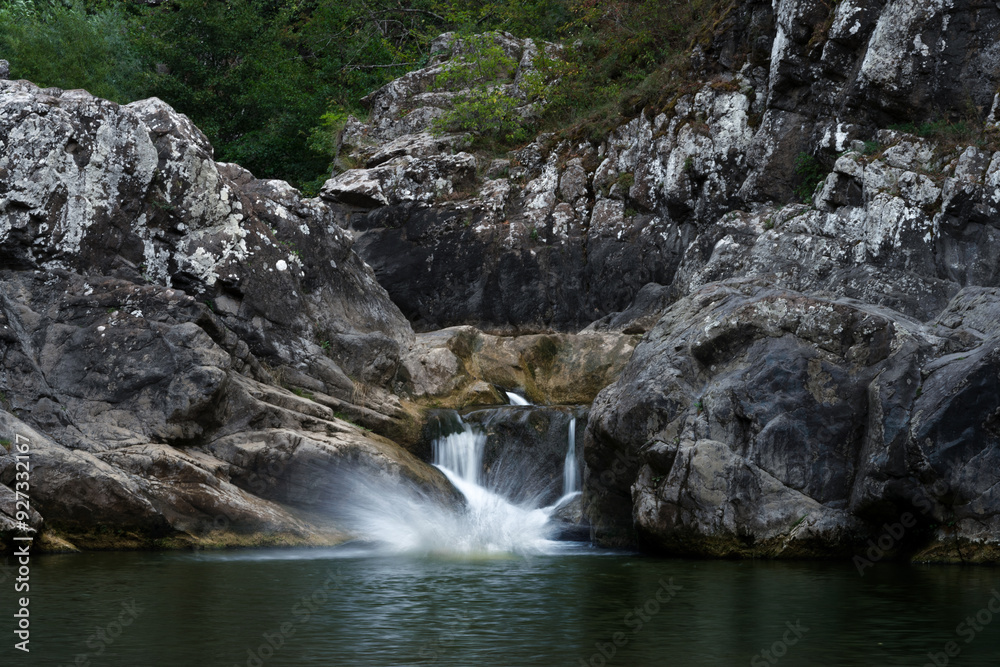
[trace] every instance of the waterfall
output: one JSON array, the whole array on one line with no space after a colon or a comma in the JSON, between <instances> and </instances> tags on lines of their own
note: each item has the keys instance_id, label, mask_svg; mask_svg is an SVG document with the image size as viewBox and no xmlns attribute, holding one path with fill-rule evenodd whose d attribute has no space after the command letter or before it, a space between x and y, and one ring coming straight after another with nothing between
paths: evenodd
<instances>
[{"instance_id":1,"label":"waterfall","mask_svg":"<svg viewBox=\"0 0 1000 667\"><path fill-rule=\"evenodd\" d=\"M531 405L526 399L519 395L512 392L505 392L510 404L520 406L526 406Z\"/></svg>"},{"instance_id":2,"label":"waterfall","mask_svg":"<svg viewBox=\"0 0 1000 667\"><path fill-rule=\"evenodd\" d=\"M475 485L481 485L483 454L486 442L486 434L475 432L471 424L459 420L464 430L438 438L432 444L433 464L442 469L449 471L463 481Z\"/></svg>"},{"instance_id":3,"label":"waterfall","mask_svg":"<svg viewBox=\"0 0 1000 667\"><path fill-rule=\"evenodd\" d=\"M562 548L552 539L559 528L549 521L556 506L542 508L532 503L516 504L504 497L498 489L484 487L483 459L487 436L474 425L457 418L461 430L437 438L432 442L433 463L465 498L465 507L447 507L404 485L389 486L377 480L355 480L350 523L360 537L396 552L477 557L516 554L521 555L547 553Z\"/></svg>"},{"instance_id":4,"label":"waterfall","mask_svg":"<svg viewBox=\"0 0 1000 667\"><path fill-rule=\"evenodd\" d=\"M576 418L574 416L570 421L568 431L568 444L563 473L563 497L580 491L580 483L578 469L576 460L575 433Z\"/></svg>"},{"instance_id":5,"label":"waterfall","mask_svg":"<svg viewBox=\"0 0 1000 667\"><path fill-rule=\"evenodd\" d=\"M484 464L488 436L477 423L464 421L455 413L448 434L437 437L432 443L432 462L464 497L464 505L448 505L431 498L412 485L389 483L379 478L355 478L350 482L353 498L349 505L348 525L364 541L393 552L469 557L494 557L509 554L523 555L549 553L562 550L571 542L557 542L556 538L586 541L586 535L575 534L567 539L567 506L578 495L579 479L575 456L575 417L569 423L569 448L563 470L563 488L569 492L553 504L542 507L542 494L525 493L525 486L531 482L517 465L509 468L494 462L488 476Z\"/></svg>"}]
</instances>

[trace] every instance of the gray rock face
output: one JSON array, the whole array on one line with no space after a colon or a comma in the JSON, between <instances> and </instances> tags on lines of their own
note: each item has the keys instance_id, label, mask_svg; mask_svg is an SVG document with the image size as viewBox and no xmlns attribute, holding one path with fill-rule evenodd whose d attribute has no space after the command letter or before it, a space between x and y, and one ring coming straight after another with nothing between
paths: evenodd
<instances>
[{"instance_id":1,"label":"gray rock face","mask_svg":"<svg viewBox=\"0 0 1000 667\"><path fill-rule=\"evenodd\" d=\"M18 270L69 271L117 277L138 284L153 283L180 290L212 306L225 326L239 334L256 356L276 362L304 354L293 363L300 372L308 363L318 366L328 394L351 388L344 372L367 382L379 383L392 376L399 349L413 339L410 327L378 286L371 271L351 252L352 236L339 226L339 211L318 200L306 200L282 181L259 181L237 166L213 162L211 146L190 121L155 98L121 106L75 91L43 91L26 82L6 82L0 89L0 139L5 147L0 164L0 257L5 267Z\"/></svg>"},{"instance_id":2,"label":"gray rock face","mask_svg":"<svg viewBox=\"0 0 1000 667\"><path fill-rule=\"evenodd\" d=\"M1000 203L999 6L967 0L886 3L749 0L736 4L709 47L692 59L699 83L668 110L647 109L598 141L577 144L544 136L503 159L476 155L479 178L472 188L360 204L346 223L360 234L357 248L418 331L465 323L500 334L579 329L647 335L619 380L597 398L586 436L586 508L600 542L636 544L671 553L729 556L809 556L850 553L908 512L916 517L893 555L988 560L997 556L993 415L999 401L994 356ZM397 112L429 97L403 84L385 88L371 133L397 128L410 171L457 149L413 138L430 121ZM367 164L351 178L375 177L378 164ZM432 67L407 79L433 76Z\"/></svg>"},{"instance_id":3,"label":"gray rock face","mask_svg":"<svg viewBox=\"0 0 1000 667\"><path fill-rule=\"evenodd\" d=\"M384 439L346 421L347 417L386 434L405 416L397 399L386 391L414 337L411 327L352 249L352 234L341 227L342 211L318 199L304 199L284 182L259 180L235 165L216 163L205 137L185 118L155 98L122 106L77 91L41 90L27 82L2 82L0 93L0 438L11 440L20 435L32 441L32 502L46 526L80 546L145 546L190 541L205 543L317 543L343 539L336 527L325 523L323 510L336 495L336 475L367 472L420 485L450 502L456 494L443 476ZM0 484L13 485L16 460L9 454L0 458Z\"/></svg>"},{"instance_id":4,"label":"gray rock face","mask_svg":"<svg viewBox=\"0 0 1000 667\"><path fill-rule=\"evenodd\" d=\"M587 432L585 504L599 540L616 544L641 542L650 548L676 554L724 556L846 556L909 512L915 525L894 543L891 553L958 560L991 558L999 539L994 492L997 436L991 426L999 394L996 335L961 325L958 312L982 313L997 308L996 294L971 289L957 296L941 321L923 324L885 308L845 299L825 299L770 287L756 280L707 284L670 308L639 346L619 380L597 397Z\"/></svg>"},{"instance_id":5,"label":"gray rock face","mask_svg":"<svg viewBox=\"0 0 1000 667\"><path fill-rule=\"evenodd\" d=\"M988 132L973 146L947 138L961 135L947 122L977 116L966 124L994 123L1000 73L996 69L1000 8L973 2L871 4L790 0L774 3L747 0L736 7L703 62L714 62L698 92L682 96L667 114L648 109L598 142L574 145L544 137L500 161L455 147L457 139L421 134L431 121L410 119L413 108L448 108L448 98L428 97L427 87L450 55L372 94L373 121L352 130L358 159L367 166L338 175L329 188L349 182L375 194L353 200L360 208L347 223L361 234L357 248L418 331L471 323L486 331L513 333L577 329L625 310L649 282L667 287L672 302L705 282L737 276L768 275L792 290L822 290L889 306L925 320L938 312L963 285L997 286L1000 270L992 253L982 251L994 241L1000 155ZM808 209L789 208L803 183L801 156L809 157L822 182ZM934 120L947 141L941 143L885 128L912 122L912 129ZM391 141L392 151L364 146L364 137ZM475 158L482 178L468 184L468 158ZM404 172L434 174L425 186L403 176ZM368 157L374 155L403 155L396 167ZM457 149L463 166L448 167Z\"/></svg>"}]
</instances>

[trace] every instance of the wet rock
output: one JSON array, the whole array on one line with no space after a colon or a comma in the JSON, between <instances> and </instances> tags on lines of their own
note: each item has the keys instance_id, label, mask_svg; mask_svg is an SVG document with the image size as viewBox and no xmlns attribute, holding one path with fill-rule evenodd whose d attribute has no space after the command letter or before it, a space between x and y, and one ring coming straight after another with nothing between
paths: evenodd
<instances>
[{"instance_id":1,"label":"wet rock","mask_svg":"<svg viewBox=\"0 0 1000 667\"><path fill-rule=\"evenodd\" d=\"M510 406L469 412L463 414L463 421L477 425L487 438L484 453L485 480L488 487L500 489L515 502L545 506L553 504L563 495L564 465L567 451L570 421L575 418L578 466L582 470L583 427L586 423L588 411L585 406L569 407L539 406Z\"/></svg>"}]
</instances>

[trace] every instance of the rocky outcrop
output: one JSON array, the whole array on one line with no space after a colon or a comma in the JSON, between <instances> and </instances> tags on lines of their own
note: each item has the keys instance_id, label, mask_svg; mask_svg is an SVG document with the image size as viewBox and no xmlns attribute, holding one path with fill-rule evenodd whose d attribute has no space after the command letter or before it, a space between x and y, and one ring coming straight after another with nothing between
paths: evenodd
<instances>
[{"instance_id":1,"label":"rocky outcrop","mask_svg":"<svg viewBox=\"0 0 1000 667\"><path fill-rule=\"evenodd\" d=\"M455 407L502 402L501 391L519 389L535 402L594 403L586 431L584 508L599 542L685 555L809 557L852 554L874 541L884 555L945 560L991 560L1000 552L995 452L1000 261L993 250L1000 227L1000 83L996 3L745 0L733 5L661 99L629 112L607 136L544 135L501 157L475 148L474 137L441 124L463 92L437 84L465 55L463 42L443 35L429 64L368 96L369 120L348 122L336 173L316 200L213 159L210 146L191 123L155 99L120 107L77 91L40 90L24 82L0 82L0 375L3 428L38 442L39 490L32 526L89 546L115 543L97 530L96 506L136 545L180 540L236 542L263 529L287 542L333 541L342 537L319 510L333 502L346 462L453 501L455 493L440 475L379 435L416 443L414 405ZM488 88L514 99L518 116L529 119L543 102L526 95L524 82L539 84L537 57L559 58L558 48L498 33L488 38L515 65ZM513 419L495 433L554 429ZM0 494L0 530L11 530L10 499ZM0 457L0 482L11 485L14 458ZM554 475L555 458L526 458Z\"/></svg>"},{"instance_id":2,"label":"rocky outcrop","mask_svg":"<svg viewBox=\"0 0 1000 667\"><path fill-rule=\"evenodd\" d=\"M994 474L997 438L993 424L999 397L996 333L979 329L974 314L966 324L958 313L996 312L996 290L961 291L938 321L923 324L889 309L852 300L823 298L775 288L757 280L712 283L673 305L637 349L619 380L597 397L586 443L588 511L600 540L615 544L641 542L650 548L676 554L723 556L846 556L909 516L907 530L893 536L886 554L965 560L992 558L999 534Z\"/></svg>"},{"instance_id":3,"label":"rocky outcrop","mask_svg":"<svg viewBox=\"0 0 1000 667\"><path fill-rule=\"evenodd\" d=\"M590 404L599 391L616 379L633 352L638 336L618 333L545 334L505 337L485 334L472 327L465 326L417 335L416 342L404 359L399 377L399 389L419 403L441 407L458 408L477 405L504 404L508 401L500 392L506 390L517 392L535 404Z\"/></svg>"},{"instance_id":4,"label":"rocky outcrop","mask_svg":"<svg viewBox=\"0 0 1000 667\"><path fill-rule=\"evenodd\" d=\"M451 503L457 494L441 474L369 429L391 434L412 419L388 389L413 338L411 327L355 253L339 207L302 196L283 182L258 180L238 166L214 162L210 145L189 120L154 98L122 106L77 91L41 90L25 81L0 81L0 437L5 442L30 441L32 523L83 548L184 544L327 543L345 538L325 513L344 474L372 474L415 485ZM5 449L0 460L0 483L14 489L17 459ZM2 497L0 527L9 535L7 499Z\"/></svg>"},{"instance_id":5,"label":"rocky outcrop","mask_svg":"<svg viewBox=\"0 0 1000 667\"><path fill-rule=\"evenodd\" d=\"M372 120L347 135L384 137L393 148L374 153L358 138L354 154L363 167L347 171L330 182L383 182L384 156L399 155L408 170L436 174L428 183L459 182L458 187L402 188L409 195L360 201L348 224L360 233L357 248L418 331L466 323L494 333L573 331L627 309L647 283L668 287L671 302L711 279L767 273L793 290L824 290L885 305L924 319L933 315L965 284L998 285L998 265L982 248L991 243L998 202L993 200L1000 162L994 118L1000 74L995 67L1000 9L971 2L869 4L812 0L775 2L742 1L726 17L709 49L695 56L690 80L669 105L651 106L600 140L578 142L545 136L503 158L463 148L468 138L427 134L449 99L426 91L450 54L371 95ZM790 235L765 233L795 218ZM793 209L806 195L808 208Z\"/></svg>"},{"instance_id":6,"label":"rocky outcrop","mask_svg":"<svg viewBox=\"0 0 1000 667\"><path fill-rule=\"evenodd\" d=\"M903 540L893 539L892 555L948 559L988 559L998 552L992 422L1000 394L992 384L995 298L1000 268L995 252L1000 216L1000 73L996 70L1000 8L967 0L881 3L747 0L733 5L709 40L693 52L687 80L598 139L547 134L503 157L472 151L457 137L435 137L426 115L404 113L433 98L438 109L448 102L395 84L372 96L394 100L379 107L377 121L354 132L390 132L410 171L461 151L475 158L477 179L468 185L471 164L455 170L463 185L450 190L357 203L346 224L359 233L357 249L419 332L468 323L488 333L588 332L646 334L620 379L597 398L587 430L585 504L599 540L686 555L800 556L850 553L908 512L917 518ZM337 178L376 178L364 149L355 149L360 168Z\"/></svg>"}]
</instances>

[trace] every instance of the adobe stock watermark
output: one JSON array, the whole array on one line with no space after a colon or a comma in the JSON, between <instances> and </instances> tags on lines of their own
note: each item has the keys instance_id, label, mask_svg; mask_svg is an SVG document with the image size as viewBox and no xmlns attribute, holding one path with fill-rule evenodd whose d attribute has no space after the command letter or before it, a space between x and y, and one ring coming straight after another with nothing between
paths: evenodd
<instances>
[{"instance_id":1,"label":"adobe stock watermark","mask_svg":"<svg viewBox=\"0 0 1000 667\"><path fill-rule=\"evenodd\" d=\"M752 667L766 667L775 665L787 654L789 649L797 644L810 629L802 625L801 620L796 620L794 624L790 622L786 622L787 629L779 640L772 643L770 647L763 649L751 658L750 663Z\"/></svg>"},{"instance_id":2,"label":"adobe stock watermark","mask_svg":"<svg viewBox=\"0 0 1000 667\"><path fill-rule=\"evenodd\" d=\"M964 639L964 644L970 644L992 621L995 614L1000 613L1000 591L993 589L986 605L974 614L967 617L955 627L955 633L958 637ZM950 664L950 661L961 653L963 647L956 641L952 640L947 642L941 651L928 651L929 662L925 663L924 667L945 667Z\"/></svg>"},{"instance_id":3,"label":"adobe stock watermark","mask_svg":"<svg viewBox=\"0 0 1000 667\"><path fill-rule=\"evenodd\" d=\"M884 524L882 533L876 539L869 539L864 556L854 555L853 562L860 575L864 576L865 570L881 560L900 544L907 532L918 525L917 517L911 512L904 512L896 522ZM927 489L921 488L916 489L910 499L913 506L922 516L929 516L934 510L934 502L933 497L942 497L950 490L950 486L944 479L939 479ZM953 462L949 467L948 477L952 475L961 465Z\"/></svg>"},{"instance_id":4,"label":"adobe stock watermark","mask_svg":"<svg viewBox=\"0 0 1000 667\"><path fill-rule=\"evenodd\" d=\"M235 486L260 498L293 505L304 506L313 505L319 501L322 492L318 485L290 484L285 495L279 496L268 492L274 488L285 473L288 466L288 461L271 459L262 470L251 472L246 481ZM212 517L210 523L206 521L192 530L192 534L200 538L211 538L232 530L238 531L245 523L235 511L231 513L224 510Z\"/></svg>"},{"instance_id":5,"label":"adobe stock watermark","mask_svg":"<svg viewBox=\"0 0 1000 667\"><path fill-rule=\"evenodd\" d=\"M473 619L464 609L459 615L458 622L441 631L438 636L432 641L425 644L419 651L419 656L431 664L436 663L451 647L454 643L456 637L469 628L472 623Z\"/></svg>"},{"instance_id":6,"label":"adobe stock watermark","mask_svg":"<svg viewBox=\"0 0 1000 667\"><path fill-rule=\"evenodd\" d=\"M627 480L638 470L641 460L638 455L630 451L623 451L618 449L612 462L598 474L595 472L588 475L587 484L600 493L609 493L609 487L614 486L623 479Z\"/></svg>"},{"instance_id":7,"label":"adobe stock watermark","mask_svg":"<svg viewBox=\"0 0 1000 667\"><path fill-rule=\"evenodd\" d=\"M860 575L864 576L866 568L871 567L877 562L883 559L902 539L905 535L907 530L917 525L916 517L911 512L904 512L898 522L883 525L883 533L875 540L869 538L868 547L865 553L866 558L859 555L854 556L853 561Z\"/></svg>"},{"instance_id":8,"label":"adobe stock watermark","mask_svg":"<svg viewBox=\"0 0 1000 667\"><path fill-rule=\"evenodd\" d=\"M682 585L674 584L672 577L667 582L661 578L658 583L661 584L654 594L641 605L637 606L623 617L622 624L632 632L615 631L607 642L595 641L595 650L587 660L580 658L578 663L583 667L603 667L611 661L620 649L627 645L653 617L683 589Z\"/></svg>"},{"instance_id":9,"label":"adobe stock watermark","mask_svg":"<svg viewBox=\"0 0 1000 667\"><path fill-rule=\"evenodd\" d=\"M308 623L319 609L329 598L332 591L340 587L344 578L339 569L335 572L327 570L325 581L314 589L312 593L301 597L290 609L291 619L270 630L261 634L262 641L256 648L248 647L246 660L242 664L246 667L263 667L296 633L298 629ZM233 667L241 667L240 663L234 663Z\"/></svg>"},{"instance_id":10,"label":"adobe stock watermark","mask_svg":"<svg viewBox=\"0 0 1000 667\"><path fill-rule=\"evenodd\" d=\"M93 659L100 658L116 641L124 632L126 628L130 626L140 617L144 610L134 599L127 602L122 602L120 611L114 620L101 627L96 627L93 634L84 642L89 651L75 655L73 662L68 665L60 665L60 667L89 667L93 664L100 664Z\"/></svg>"}]
</instances>

